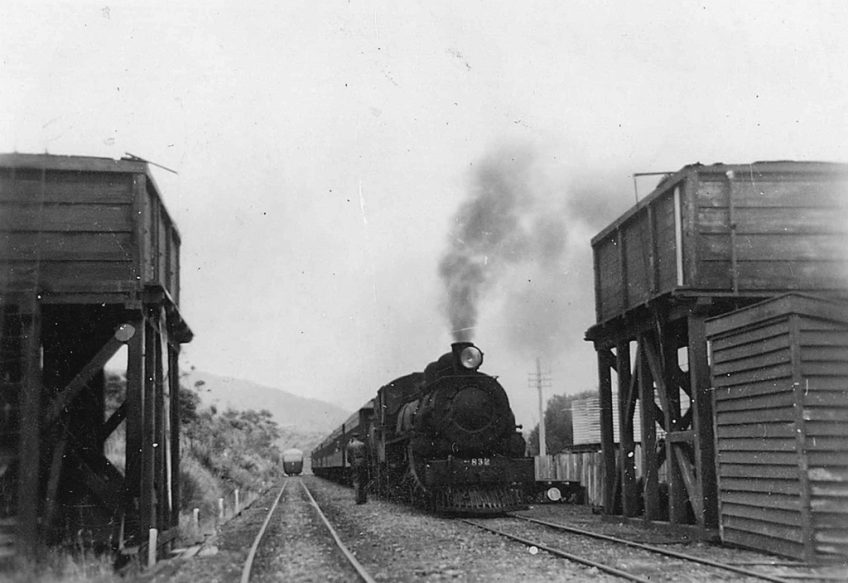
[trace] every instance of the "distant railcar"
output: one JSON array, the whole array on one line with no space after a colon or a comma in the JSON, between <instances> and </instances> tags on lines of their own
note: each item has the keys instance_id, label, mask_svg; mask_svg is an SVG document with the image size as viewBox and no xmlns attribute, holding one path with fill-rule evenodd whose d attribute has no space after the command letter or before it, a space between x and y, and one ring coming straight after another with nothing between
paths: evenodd
<instances>
[{"instance_id":1,"label":"distant railcar","mask_svg":"<svg viewBox=\"0 0 848 583\"><path fill-rule=\"evenodd\" d=\"M375 398L368 402L312 451L312 468L316 475L344 482L350 481L350 465L345 448L353 437L367 443L371 488L379 493L404 498L440 512L494 514L523 507L526 492L534 483L534 462L525 455L525 441L518 430L506 393L496 378L477 371L482 363L482 352L470 342L452 344L452 350L427 366L423 372L415 372L396 379L379 389Z\"/></svg>"},{"instance_id":2,"label":"distant railcar","mask_svg":"<svg viewBox=\"0 0 848 583\"><path fill-rule=\"evenodd\" d=\"M302 450L295 448L284 450L283 455L283 468L285 473L290 476L296 476L301 474L303 469L303 454Z\"/></svg>"}]
</instances>

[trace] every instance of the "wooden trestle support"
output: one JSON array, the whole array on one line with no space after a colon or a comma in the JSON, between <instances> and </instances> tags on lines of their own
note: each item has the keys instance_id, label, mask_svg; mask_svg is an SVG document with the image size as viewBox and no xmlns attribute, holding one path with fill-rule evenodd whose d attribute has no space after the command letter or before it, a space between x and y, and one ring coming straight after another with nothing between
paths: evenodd
<instances>
[{"instance_id":1,"label":"wooden trestle support","mask_svg":"<svg viewBox=\"0 0 848 583\"><path fill-rule=\"evenodd\" d=\"M594 338L598 362L601 415L601 436L606 476L615 477L605 480L604 501L605 513L632 517L643 513L646 520L667 520L673 524L688 524L694 522L703 534L717 527L718 514L712 406L704 322L708 314L691 306L674 312L655 310L641 321L617 328L615 333ZM634 429L636 423L640 424L642 452L641 480L636 480ZM659 481L660 468L666 463L667 503ZM615 446L613 436L613 415L618 415L620 447ZM616 373L619 410L613 411L613 372ZM681 406L681 392L689 396L690 406L685 411ZM637 401L641 402L641 418L635 419ZM657 438L658 427L666 431L662 440Z\"/></svg>"},{"instance_id":2,"label":"wooden trestle support","mask_svg":"<svg viewBox=\"0 0 848 583\"><path fill-rule=\"evenodd\" d=\"M176 530L179 505L179 465L178 356L181 343L190 341L192 333L179 313L180 237L146 162L133 157L118 160L79 156L16 154L0 154L0 456L0 558L14 553L39 559L41 545L59 543L118 550L128 555L145 543L150 528L157 528L161 545L166 548ZM107 381L103 367L126 345L126 392L122 399Z\"/></svg>"},{"instance_id":3,"label":"wooden trestle support","mask_svg":"<svg viewBox=\"0 0 848 583\"><path fill-rule=\"evenodd\" d=\"M597 352L600 392L602 441L605 463L605 513L637 516L642 498L645 519L665 519L675 524L696 523L703 537L718 526L718 511L714 427L705 320L790 291L843 296L846 290L845 229L848 166L841 164L779 161L737 165L689 165L664 176L654 190L592 239L595 282L596 324L586 332ZM636 479L634 429L637 420L641 431L641 476L643 495ZM620 418L620 452L614 443L613 414ZM613 411L613 371L616 377L620 411ZM661 469L668 489L668 504L661 503ZM636 401L640 402L641 419L634 419ZM664 429L666 436L658 440L657 429ZM686 411L680 406L684 400L692 402Z\"/></svg>"},{"instance_id":4,"label":"wooden trestle support","mask_svg":"<svg viewBox=\"0 0 848 583\"><path fill-rule=\"evenodd\" d=\"M41 545L58 542L87 545L131 555L144 545L150 528L156 528L161 551L166 550L175 535L179 517L179 386L178 357L181 343L190 340L191 334L165 291L149 287L138 304L77 304L49 303L32 294L7 295L0 298L0 338L2 373L0 397L4 420L0 443L4 456L1 495L4 524L17 524L16 553L37 559ZM126 393L122 403L106 419L104 366L126 345ZM104 442L123 423L125 431L125 469L119 470L104 456Z\"/></svg>"}]
</instances>

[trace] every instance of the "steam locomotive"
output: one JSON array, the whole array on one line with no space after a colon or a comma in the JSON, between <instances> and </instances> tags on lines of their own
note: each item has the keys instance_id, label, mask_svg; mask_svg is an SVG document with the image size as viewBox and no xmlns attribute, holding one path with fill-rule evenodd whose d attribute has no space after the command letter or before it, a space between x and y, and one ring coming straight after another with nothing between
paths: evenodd
<instances>
[{"instance_id":1,"label":"steam locomotive","mask_svg":"<svg viewBox=\"0 0 848 583\"><path fill-rule=\"evenodd\" d=\"M471 514L491 514L524 508L525 493L534 486L534 462L525 453L525 441L516 426L506 393L496 378L478 371L483 361L483 352L470 342L452 343L452 350L427 366L423 372L414 372L394 380L379 389L374 399L370 400L312 451L312 470L316 475L341 482L350 482L350 466L345 447L354 437L367 445L371 489L384 496L404 498L439 512Z\"/></svg>"}]
</instances>

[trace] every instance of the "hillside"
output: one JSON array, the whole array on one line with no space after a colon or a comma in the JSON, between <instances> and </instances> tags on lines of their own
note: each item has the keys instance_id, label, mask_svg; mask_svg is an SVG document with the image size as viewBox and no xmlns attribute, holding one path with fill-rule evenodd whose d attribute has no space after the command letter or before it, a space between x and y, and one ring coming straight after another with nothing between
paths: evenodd
<instances>
[{"instance_id":1,"label":"hillside","mask_svg":"<svg viewBox=\"0 0 848 583\"><path fill-rule=\"evenodd\" d=\"M268 409L280 427L282 436L280 442L281 448L296 447L308 451L349 416L350 412L332 404L320 400L307 398L245 380L219 376L193 369L182 380L184 385L197 391L203 406L213 405L220 411L230 407L236 409Z\"/></svg>"}]
</instances>

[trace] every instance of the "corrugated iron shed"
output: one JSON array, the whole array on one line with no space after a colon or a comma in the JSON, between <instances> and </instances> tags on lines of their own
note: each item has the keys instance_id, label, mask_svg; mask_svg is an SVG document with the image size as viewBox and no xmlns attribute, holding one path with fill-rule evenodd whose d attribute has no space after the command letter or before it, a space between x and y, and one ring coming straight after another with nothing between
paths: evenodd
<instances>
[{"instance_id":1,"label":"corrugated iron shed","mask_svg":"<svg viewBox=\"0 0 848 583\"><path fill-rule=\"evenodd\" d=\"M598 397L588 397L586 398L572 401L573 445L599 445L601 441L600 414L600 402ZM613 443L619 443L619 416L613 416ZM691 403L689 397L685 393L680 396L682 410L687 411ZM641 443L641 427L637 425L633 429L633 439L635 443ZM619 405L618 394L613 392L613 411L618 411ZM636 402L634 417L641 418L641 410L640 403ZM656 432L657 439L663 438L667 433L659 427Z\"/></svg>"},{"instance_id":2,"label":"corrugated iron shed","mask_svg":"<svg viewBox=\"0 0 848 583\"><path fill-rule=\"evenodd\" d=\"M848 303L799 294L789 294L706 321L711 346L716 426L720 529L724 541L812 561L848 557Z\"/></svg>"}]
</instances>

